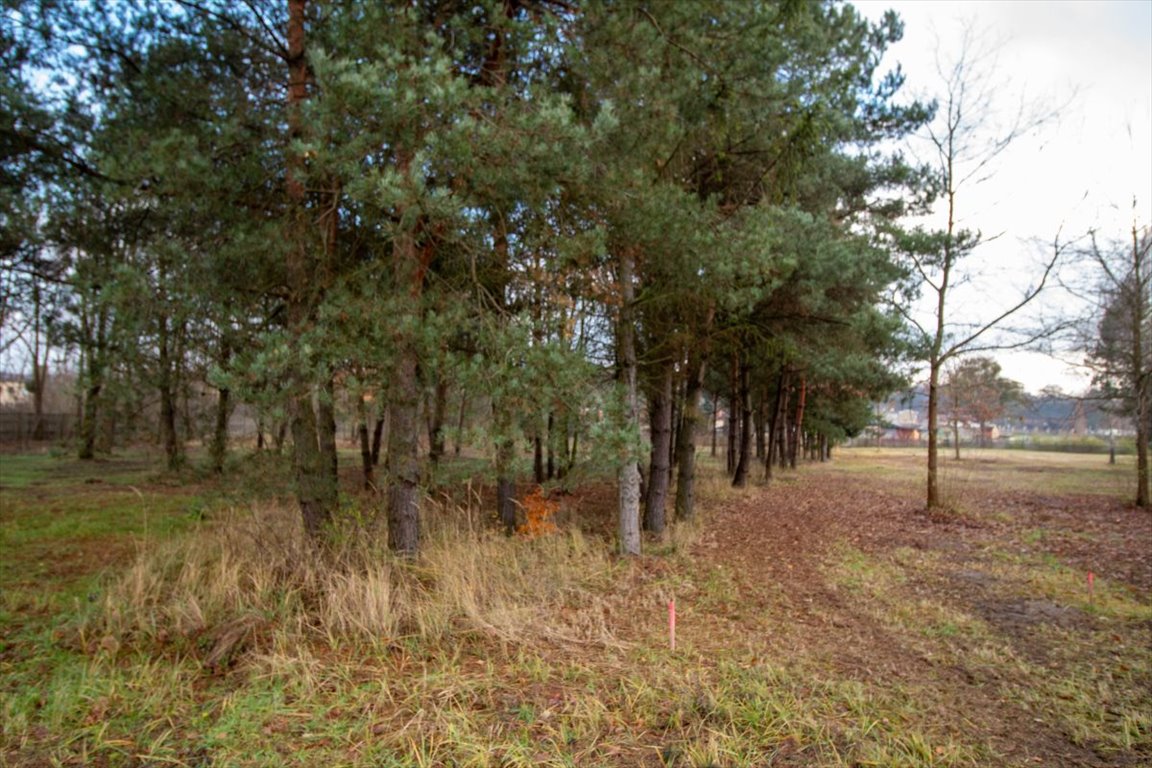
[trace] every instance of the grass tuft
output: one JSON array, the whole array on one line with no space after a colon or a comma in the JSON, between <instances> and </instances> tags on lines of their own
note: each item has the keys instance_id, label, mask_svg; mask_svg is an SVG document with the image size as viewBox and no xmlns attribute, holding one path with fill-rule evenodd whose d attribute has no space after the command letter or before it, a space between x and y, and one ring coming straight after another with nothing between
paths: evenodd
<instances>
[{"instance_id":1,"label":"grass tuft","mask_svg":"<svg viewBox=\"0 0 1152 768\"><path fill-rule=\"evenodd\" d=\"M308 542L293 508L267 503L230 511L184 537L146 551L105 592L101 610L92 614L82 630L89 641L122 647L172 647L199 657L211 667L230 666L240 651L303 646L320 638L335 646L351 643L382 648L412 638L430 642L473 632L510 641L531 637L612 643L613 639L586 584L613 568L605 547L572 530L531 540L511 538L469 526L465 517L439 510L420 559L412 564L390 557L367 532L344 533L334 551L322 551Z\"/></svg>"}]
</instances>

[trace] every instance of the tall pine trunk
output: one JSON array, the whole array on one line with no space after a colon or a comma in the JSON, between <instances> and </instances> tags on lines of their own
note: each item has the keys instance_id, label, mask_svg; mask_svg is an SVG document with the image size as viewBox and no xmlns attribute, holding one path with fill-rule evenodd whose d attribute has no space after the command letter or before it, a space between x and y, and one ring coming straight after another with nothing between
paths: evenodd
<instances>
[{"instance_id":1,"label":"tall pine trunk","mask_svg":"<svg viewBox=\"0 0 1152 768\"><path fill-rule=\"evenodd\" d=\"M322 540L330 527L337 500L335 477L330 477L320 443L317 418L313 405L313 393L302 363L297 363L288 374L290 428L293 440L293 462L297 498L306 532L314 540ZM289 154L287 159L286 192L291 206L285 264L288 283L287 316L289 335L296 339L306 330L315 309L315 271L308 254L309 228L306 206L306 190L299 176L303 162L297 154ZM288 94L288 138L293 141L302 137L300 111L307 96L310 77L307 60L305 30L306 0L288 0L289 19L287 32Z\"/></svg>"},{"instance_id":2,"label":"tall pine trunk","mask_svg":"<svg viewBox=\"0 0 1152 768\"><path fill-rule=\"evenodd\" d=\"M801 449L801 442L803 438L803 421L805 412L807 385L806 377L801 376L800 385L797 400L795 419L793 426L793 437L791 445L790 464L791 469L795 470L797 467L797 459Z\"/></svg>"},{"instance_id":3,"label":"tall pine trunk","mask_svg":"<svg viewBox=\"0 0 1152 768\"><path fill-rule=\"evenodd\" d=\"M33 339L31 347L32 359L32 390L34 419L31 434L32 440L39 441L44 439L43 415L48 361L48 346L43 329L41 289L39 278L33 276L32 281L33 303Z\"/></svg>"},{"instance_id":4,"label":"tall pine trunk","mask_svg":"<svg viewBox=\"0 0 1152 768\"><path fill-rule=\"evenodd\" d=\"M763 461L766 453L765 422L767 418L767 395L763 387L759 387L754 415L755 445L755 458L759 461Z\"/></svg>"},{"instance_id":5,"label":"tall pine trunk","mask_svg":"<svg viewBox=\"0 0 1152 768\"><path fill-rule=\"evenodd\" d=\"M86 344L84 351L85 359L85 386L79 437L78 458L82 460L91 460L95 458L102 412L102 396L107 372L104 355L107 339L108 313L102 305L94 310L88 307L82 309L82 327Z\"/></svg>"},{"instance_id":6,"label":"tall pine trunk","mask_svg":"<svg viewBox=\"0 0 1152 768\"><path fill-rule=\"evenodd\" d=\"M375 489L374 467L372 447L372 439L370 434L368 422L367 405L364 394L360 393L357 397L357 434L361 459L361 466L362 486L364 491L371 491Z\"/></svg>"},{"instance_id":7,"label":"tall pine trunk","mask_svg":"<svg viewBox=\"0 0 1152 768\"><path fill-rule=\"evenodd\" d=\"M160 400L160 435L166 458L166 466L169 471L178 470L181 464L181 454L176 425L176 396L170 334L170 319L162 314L158 319L158 356L159 370L158 385Z\"/></svg>"},{"instance_id":8,"label":"tall pine trunk","mask_svg":"<svg viewBox=\"0 0 1152 768\"><path fill-rule=\"evenodd\" d=\"M739 415L742 409L739 400L739 386L738 382L739 370L738 356L734 355L731 362L729 374L729 409L727 424L727 433L726 468L729 476L734 476L736 468L739 433Z\"/></svg>"},{"instance_id":9,"label":"tall pine trunk","mask_svg":"<svg viewBox=\"0 0 1152 768\"><path fill-rule=\"evenodd\" d=\"M782 368L778 377L774 401L769 420L765 459L765 476L767 480L772 480L774 471L774 465L780 444L779 435L779 428L783 418L784 393L787 380L786 368Z\"/></svg>"},{"instance_id":10,"label":"tall pine trunk","mask_svg":"<svg viewBox=\"0 0 1152 768\"><path fill-rule=\"evenodd\" d=\"M702 385L707 353L694 351L689 354L685 387L685 394L677 445L677 481L675 505L675 520L691 520L694 516L694 491L696 448L695 437L701 421L701 407Z\"/></svg>"},{"instance_id":11,"label":"tall pine trunk","mask_svg":"<svg viewBox=\"0 0 1152 768\"><path fill-rule=\"evenodd\" d=\"M551 410L547 414L546 435L546 479L550 481L554 479L556 474L555 453L555 439L556 437L555 412Z\"/></svg>"},{"instance_id":12,"label":"tall pine trunk","mask_svg":"<svg viewBox=\"0 0 1152 768\"><path fill-rule=\"evenodd\" d=\"M461 455L463 436L466 423L466 417L468 400L467 393L462 391L461 394L461 399L454 445L454 454L457 458Z\"/></svg>"},{"instance_id":13,"label":"tall pine trunk","mask_svg":"<svg viewBox=\"0 0 1152 768\"><path fill-rule=\"evenodd\" d=\"M634 267L634 255L626 248L621 251L619 268L620 306L617 322L617 337L619 380L623 388L624 403L622 427L628 432L635 434L638 430L637 364L634 314L635 291L633 283ZM618 528L620 551L626 555L639 555L641 551L640 520L640 475L636 457L628 443L621 452L618 470Z\"/></svg>"},{"instance_id":14,"label":"tall pine trunk","mask_svg":"<svg viewBox=\"0 0 1152 768\"><path fill-rule=\"evenodd\" d=\"M666 521L665 509L670 482L671 467L669 461L672 438L673 383L675 370L670 361L664 367L658 387L653 391L649 403L649 416L651 441L647 491L644 514L644 529L659 535L664 532Z\"/></svg>"},{"instance_id":15,"label":"tall pine trunk","mask_svg":"<svg viewBox=\"0 0 1152 768\"><path fill-rule=\"evenodd\" d=\"M497 512L507 535L511 536L516 530L519 524L519 510L516 499L516 485L514 477L515 441L511 434L512 428L508 414L501 411L494 413L494 422L496 426L495 464L497 483Z\"/></svg>"},{"instance_id":16,"label":"tall pine trunk","mask_svg":"<svg viewBox=\"0 0 1152 768\"><path fill-rule=\"evenodd\" d=\"M371 463L372 467L379 466L380 462L381 450L384 440L384 435L387 419L387 413L385 412L376 417L372 435L371 456Z\"/></svg>"},{"instance_id":17,"label":"tall pine trunk","mask_svg":"<svg viewBox=\"0 0 1152 768\"><path fill-rule=\"evenodd\" d=\"M102 381L93 378L89 370L89 382L85 390L79 436L78 458L82 460L91 460L95 457L97 438L97 429L100 413L99 405L102 388Z\"/></svg>"},{"instance_id":18,"label":"tall pine trunk","mask_svg":"<svg viewBox=\"0 0 1152 768\"><path fill-rule=\"evenodd\" d=\"M418 553L420 541L419 521L420 515L420 468L418 450L420 424L418 417L420 395L416 352L411 341L402 342L394 368L388 414L389 421L387 463L389 485L387 517L388 521L388 546L394 552L411 557Z\"/></svg>"},{"instance_id":19,"label":"tall pine trunk","mask_svg":"<svg viewBox=\"0 0 1152 768\"><path fill-rule=\"evenodd\" d=\"M391 379L389 407L388 471L389 475L388 524L388 541L390 550L412 558L418 553L420 540L421 469L419 459L419 411L421 391L419 376L419 357L418 342L410 328L399 333L396 342L397 354ZM413 321L419 314L423 288L424 270L414 231L402 229L393 235L393 274L395 289L401 294L403 310ZM409 173L412 157L403 153L398 162L398 170L403 177ZM398 211L400 221L404 218L403 211Z\"/></svg>"},{"instance_id":20,"label":"tall pine trunk","mask_svg":"<svg viewBox=\"0 0 1152 768\"><path fill-rule=\"evenodd\" d=\"M442 367L446 364L446 350L441 350L440 368L435 375L435 382L433 386L431 401L427 410L427 424L429 444L429 462L433 467L437 466L440 460L445 455L445 442L444 421L446 416L448 383Z\"/></svg>"},{"instance_id":21,"label":"tall pine trunk","mask_svg":"<svg viewBox=\"0 0 1152 768\"><path fill-rule=\"evenodd\" d=\"M534 480L537 485L543 484L546 480L544 462L544 439L538 428L532 438L533 450L533 474Z\"/></svg>"},{"instance_id":22,"label":"tall pine trunk","mask_svg":"<svg viewBox=\"0 0 1152 768\"><path fill-rule=\"evenodd\" d=\"M231 404L230 389L225 386L219 388L216 406L215 421L211 443L210 454L212 471L217 474L223 474L228 448L229 432L228 428L231 411ZM222 368L227 368L231 357L231 350L227 341L221 341L220 362Z\"/></svg>"},{"instance_id":23,"label":"tall pine trunk","mask_svg":"<svg viewBox=\"0 0 1152 768\"><path fill-rule=\"evenodd\" d=\"M750 367L746 354L742 352L739 356L738 375L738 395L740 403L741 413L739 441L739 455L733 476L732 487L744 487L747 482L748 470L752 445L752 407L750 395Z\"/></svg>"},{"instance_id":24,"label":"tall pine trunk","mask_svg":"<svg viewBox=\"0 0 1152 768\"><path fill-rule=\"evenodd\" d=\"M317 401L318 441L322 464L330 482L337 483L338 473L337 430L335 411L335 387L333 375L329 373L322 386L320 395Z\"/></svg>"}]
</instances>

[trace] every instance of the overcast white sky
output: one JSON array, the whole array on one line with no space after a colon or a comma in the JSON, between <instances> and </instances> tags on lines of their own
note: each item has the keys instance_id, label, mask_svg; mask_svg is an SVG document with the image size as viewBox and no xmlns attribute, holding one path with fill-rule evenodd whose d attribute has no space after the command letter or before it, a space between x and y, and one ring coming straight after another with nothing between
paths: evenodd
<instances>
[{"instance_id":1,"label":"overcast white sky","mask_svg":"<svg viewBox=\"0 0 1152 768\"><path fill-rule=\"evenodd\" d=\"M1029 241L1051 242L1059 230L1068 239L1096 227L1102 236L1122 238L1131 230L1134 196L1138 221L1152 224L1152 0L979 1L975 0L861 0L852 4L873 19L889 8L895 10L905 22L905 39L891 49L884 63L885 69L901 63L910 93L929 98L940 93L936 59L949 60L959 52L964 24L973 24L980 33L980 43L997 49L994 74L1000 118L1015 112L1023 102L1043 108L1064 105L1057 121L1015 143L995 166L995 176L977 188L962 191L958 203L962 226L1001 236L983 248L973 261L988 282L964 296L958 309L991 314L997 301L1009 301L1009 292L996 293L1016 278L1022 281L1043 251ZM1055 383L1072 392L1084 388L1087 379L1073 375L1066 364L1036 355L998 355L1007 376L1022 381L1031 392Z\"/></svg>"}]
</instances>

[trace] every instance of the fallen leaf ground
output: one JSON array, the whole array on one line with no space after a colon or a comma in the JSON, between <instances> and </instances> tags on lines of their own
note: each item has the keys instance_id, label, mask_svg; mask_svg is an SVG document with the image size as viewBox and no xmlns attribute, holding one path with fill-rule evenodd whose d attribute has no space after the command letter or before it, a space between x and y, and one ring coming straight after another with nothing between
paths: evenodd
<instances>
[{"instance_id":1,"label":"fallen leaf ground","mask_svg":"<svg viewBox=\"0 0 1152 768\"><path fill-rule=\"evenodd\" d=\"M1090 660L1106 678L1108 664L1125 664L1092 637L1130 644L1136 658L1144 661L1142 676L1132 683L1152 689L1147 663L1152 651L1152 623L1146 610L1121 630L1111 618L1096 611L1087 591L1087 573L1147 608L1152 596L1152 513L1136 510L1116 492L1116 480L1088 492L1051 494L1016 489L1021 471L1052 485L1069 471L1064 462L1039 460L1032 467L1011 454L967 460L988 477L963 483L959 510L930 513L924 511L919 484L908 481L909 456L859 450L849 454L850 472L835 461L748 491L722 504L692 554L697 562L730 571L736 591L723 616L693 616L705 628L699 640L730 646L742 639L767 658L802 658L825 674L854 678L881 689L897 681L924 697L920 703L942 721L953 720L953 737L962 743L985 740L1006 764L1089 766L1152 764L1148 731L1137 750L1107 750L1091 739L1077 738L1063 718L1029 703L999 666L1011 668L1017 658L1053 667L1052 676L1071 675L1061 650ZM918 608L949 612L979 623L980 642L990 642L1002 657L1000 664L981 664L951 646L967 642L958 629L952 637L931 638L916 630ZM846 560L867 561L866 568L898 568L877 590L901 592L899 596L869 594L836 577ZM1056 596L1012 571L1017 562L1054 572L1063 585ZM890 614L903 608L913 612L905 621L892 621ZM884 469L902 468L896 480ZM1152 695L1143 696L1142 706L1152 705ZM1071 683L1093 685L1091 678Z\"/></svg>"}]
</instances>

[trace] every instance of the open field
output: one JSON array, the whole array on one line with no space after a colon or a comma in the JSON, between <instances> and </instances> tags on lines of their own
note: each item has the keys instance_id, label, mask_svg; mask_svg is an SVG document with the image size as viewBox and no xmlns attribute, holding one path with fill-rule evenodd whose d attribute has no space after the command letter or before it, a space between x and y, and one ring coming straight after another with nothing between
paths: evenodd
<instances>
[{"instance_id":1,"label":"open field","mask_svg":"<svg viewBox=\"0 0 1152 768\"><path fill-rule=\"evenodd\" d=\"M140 456L86 464L44 456L0 458L0 765L195 766L1032 766L1138 766L1152 762L1152 515L1127 505L1132 459L1045 453L974 451L943 466L948 513L923 512L921 458L910 451L854 449L766 485L733 492L711 460L703 459L702 518L634 560L616 559L600 531L610 528L612 488L592 485L555 498L565 530L536 540L498 536L478 494L452 488L429 499L426 555L416 565L392 562L348 526L337 554L317 555L303 545L276 466L249 467L230 481L162 475ZM668 601L677 603L677 646L668 647Z\"/></svg>"}]
</instances>

